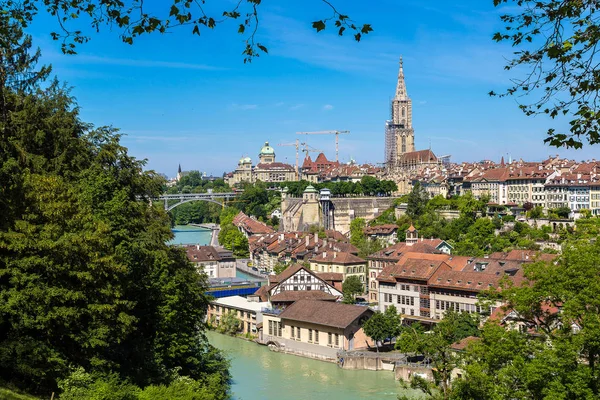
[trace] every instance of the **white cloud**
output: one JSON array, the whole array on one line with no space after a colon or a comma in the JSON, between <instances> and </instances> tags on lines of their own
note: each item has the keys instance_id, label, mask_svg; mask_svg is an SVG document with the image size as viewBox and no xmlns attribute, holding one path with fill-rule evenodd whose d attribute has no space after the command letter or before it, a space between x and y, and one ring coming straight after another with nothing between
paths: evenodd
<instances>
[{"instance_id":1,"label":"white cloud","mask_svg":"<svg viewBox=\"0 0 600 400\"><path fill-rule=\"evenodd\" d=\"M333 105L329 104L325 104L322 108L323 111L328 111L333 109L334 107Z\"/></svg>"},{"instance_id":2,"label":"white cloud","mask_svg":"<svg viewBox=\"0 0 600 400\"><path fill-rule=\"evenodd\" d=\"M304 107L304 104L297 104L288 108L292 111L297 110L301 108Z\"/></svg>"}]
</instances>

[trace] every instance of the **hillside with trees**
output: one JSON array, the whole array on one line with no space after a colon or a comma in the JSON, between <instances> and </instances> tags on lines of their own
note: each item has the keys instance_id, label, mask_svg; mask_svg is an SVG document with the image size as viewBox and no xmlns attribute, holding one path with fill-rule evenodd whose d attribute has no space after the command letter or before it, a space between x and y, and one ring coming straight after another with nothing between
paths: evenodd
<instances>
[{"instance_id":1,"label":"hillside with trees","mask_svg":"<svg viewBox=\"0 0 600 400\"><path fill-rule=\"evenodd\" d=\"M95 391L110 393L126 390L132 394L121 398L156 398L154 394L198 389L202 399L226 398L229 385L228 363L222 354L208 343L203 333L203 324L208 302L204 292L208 282L188 261L184 251L164 244L172 237L167 216L160 204L151 205L149 200L161 193L165 181L152 171L144 171L144 162L131 157L120 143L118 131L111 127L96 127L81 120L78 106L68 89L57 80L46 81L51 69L35 66L40 54L31 50L31 39L23 35L19 26L2 13L0 17L0 34L2 53L0 68L0 218L0 380L13 387L49 398L52 392L63 392L62 398L92 398Z\"/></svg>"}]
</instances>

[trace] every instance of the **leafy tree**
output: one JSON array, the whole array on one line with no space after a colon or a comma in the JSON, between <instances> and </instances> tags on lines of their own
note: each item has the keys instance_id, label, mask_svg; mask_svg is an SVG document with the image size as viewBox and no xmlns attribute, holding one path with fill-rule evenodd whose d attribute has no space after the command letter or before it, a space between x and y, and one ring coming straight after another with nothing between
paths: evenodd
<instances>
[{"instance_id":1,"label":"leafy tree","mask_svg":"<svg viewBox=\"0 0 600 400\"><path fill-rule=\"evenodd\" d=\"M419 182L416 182L407 198L407 207L406 214L414 220L424 213L429 197L428 193L424 189Z\"/></svg>"},{"instance_id":2,"label":"leafy tree","mask_svg":"<svg viewBox=\"0 0 600 400\"><path fill-rule=\"evenodd\" d=\"M600 287L600 244L582 240L565 244L558 263L535 263L525 266L525 274L529 284L516 287L506 286L499 294L502 300L507 302L507 308L515 311L518 323L524 326L525 330L509 329L498 325L496 321L489 321L484 328L481 342L473 344L467 352L464 367L465 377L455 384L456 395L465 399L488 398L508 399L513 398L559 398L578 399L597 398L599 394L598 360L600 356L600 300L598 294Z\"/></svg>"},{"instance_id":3,"label":"leafy tree","mask_svg":"<svg viewBox=\"0 0 600 400\"><path fill-rule=\"evenodd\" d=\"M552 128L548 130L545 142L553 146L581 148L585 140L590 144L600 143L600 130L597 92L599 83L600 69L593 59L598 51L596 45L600 37L600 12L595 2L578 2L545 0L541 1L525 0L494 0L494 5L515 4L507 8L514 12L500 16L506 27L494 34L494 41L507 42L518 49L505 68L511 70L522 71L525 76L521 79L513 79L514 84L499 96L513 95L517 96L526 95L535 99L528 104L518 105L526 115L546 114L553 118L566 115L570 120L570 132L559 132Z\"/></svg>"},{"instance_id":4,"label":"leafy tree","mask_svg":"<svg viewBox=\"0 0 600 400\"><path fill-rule=\"evenodd\" d=\"M116 27L120 29L120 38L125 43L132 44L139 36L154 33L168 33L177 27L185 27L191 34L200 36L202 31L212 30L231 20L236 32L242 36L245 43L243 51L244 62L250 62L256 57L269 52L266 46L257 41L257 32L259 32L260 8L261 1L254 0L223 6L211 11L200 3L181 3L175 0L163 3L158 7L148 9L142 0L134 0L128 3L110 1L86 0L43 0L18 3L8 0L0 2L3 10L13 16L25 27L33 21L40 9L44 9L53 17L60 21L55 32L50 33L53 39L62 41L62 51L68 54L76 53L76 45L90 41L90 36L81 29L82 24L74 20L85 20L95 32L104 27ZM340 36L349 31L354 40L360 41L362 37L373 30L370 24L358 24L340 11L330 2L323 1L329 11L329 15L312 23L312 28L319 32L326 29L328 23Z\"/></svg>"},{"instance_id":5,"label":"leafy tree","mask_svg":"<svg viewBox=\"0 0 600 400\"><path fill-rule=\"evenodd\" d=\"M366 242L366 238L364 233L364 229L366 226L366 221L362 218L356 218L350 222L350 243L358 247L362 245Z\"/></svg>"},{"instance_id":6,"label":"leafy tree","mask_svg":"<svg viewBox=\"0 0 600 400\"><path fill-rule=\"evenodd\" d=\"M529 218L536 219L543 218L544 215L543 208L542 206L535 206L534 208L529 211Z\"/></svg>"},{"instance_id":7,"label":"leafy tree","mask_svg":"<svg viewBox=\"0 0 600 400\"><path fill-rule=\"evenodd\" d=\"M357 275L351 275L346 278L342 284L343 302L347 304L354 304L355 302L356 295L362 294L364 291L363 283L362 283Z\"/></svg>"},{"instance_id":8,"label":"leafy tree","mask_svg":"<svg viewBox=\"0 0 600 400\"><path fill-rule=\"evenodd\" d=\"M382 342L389 337L388 325L386 317L380 312L376 312L364 324L362 328L365 334L369 337L375 341L377 352L379 352L379 342Z\"/></svg>"},{"instance_id":9,"label":"leafy tree","mask_svg":"<svg viewBox=\"0 0 600 400\"><path fill-rule=\"evenodd\" d=\"M410 384L412 388L420 390L431 398L449 399L452 393L450 384L452 372L458 365L460 361L451 347L452 344L459 341L465 337L479 335L476 319L467 313L459 313L447 311L441 321L429 332L425 332L417 323L404 328L396 344L396 348L404 352L422 354L426 359L430 360L434 379L433 383L427 381L418 376L412 377Z\"/></svg>"},{"instance_id":10,"label":"leafy tree","mask_svg":"<svg viewBox=\"0 0 600 400\"><path fill-rule=\"evenodd\" d=\"M119 136L113 128L96 128L80 120L79 109L68 91L57 82L51 82L41 87L42 70L34 71L36 57L22 53L13 67L2 67L4 76L0 87L1 115L11 117L0 120L0 212L3 216L0 220L0 379L18 387L45 394L56 389L57 381L68 376L71 368L81 367L93 374L116 374L135 385L168 384L172 378L171 371L176 370L198 381L214 373L222 377L226 391L228 375L226 361L207 342L202 329L208 300L204 293L207 285L206 278L198 274L182 250L165 245L172 237L168 217L160 205L151 205L149 200L161 194L164 181L152 171L144 171L144 162L132 158L119 142ZM3 54L30 49L19 29L0 14L0 39L12 49L2 49Z\"/></svg>"},{"instance_id":11,"label":"leafy tree","mask_svg":"<svg viewBox=\"0 0 600 400\"><path fill-rule=\"evenodd\" d=\"M218 325L217 330L221 333L231 335L235 335L241 328L242 323L237 317L237 313L234 311L230 311L224 314L223 314Z\"/></svg>"}]
</instances>

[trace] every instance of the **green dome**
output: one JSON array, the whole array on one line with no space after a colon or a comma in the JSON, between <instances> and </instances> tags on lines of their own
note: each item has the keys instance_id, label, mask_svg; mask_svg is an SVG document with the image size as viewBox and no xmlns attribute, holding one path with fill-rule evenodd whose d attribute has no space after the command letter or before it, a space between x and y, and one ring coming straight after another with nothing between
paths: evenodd
<instances>
[{"instance_id":1,"label":"green dome","mask_svg":"<svg viewBox=\"0 0 600 400\"><path fill-rule=\"evenodd\" d=\"M275 154L274 149L270 146L268 141L267 141L260 151L260 155L273 155Z\"/></svg>"},{"instance_id":2,"label":"green dome","mask_svg":"<svg viewBox=\"0 0 600 400\"><path fill-rule=\"evenodd\" d=\"M239 160L239 164L250 163L251 163L251 161L250 157L244 157Z\"/></svg>"},{"instance_id":3,"label":"green dome","mask_svg":"<svg viewBox=\"0 0 600 400\"><path fill-rule=\"evenodd\" d=\"M311 185L307 186L303 193L317 193L317 190Z\"/></svg>"}]
</instances>

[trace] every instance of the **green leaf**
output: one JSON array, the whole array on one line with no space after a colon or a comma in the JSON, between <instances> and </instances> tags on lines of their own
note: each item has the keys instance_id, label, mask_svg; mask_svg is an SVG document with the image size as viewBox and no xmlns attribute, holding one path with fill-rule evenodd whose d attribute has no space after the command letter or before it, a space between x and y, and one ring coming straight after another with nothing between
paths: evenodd
<instances>
[{"instance_id":1,"label":"green leaf","mask_svg":"<svg viewBox=\"0 0 600 400\"><path fill-rule=\"evenodd\" d=\"M321 20L317 21L312 22L312 27L318 32L322 31L323 30L326 28L325 22Z\"/></svg>"}]
</instances>

